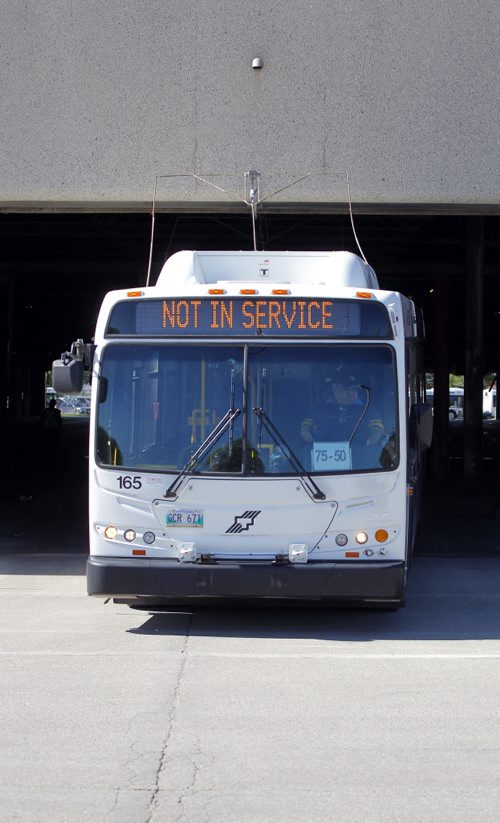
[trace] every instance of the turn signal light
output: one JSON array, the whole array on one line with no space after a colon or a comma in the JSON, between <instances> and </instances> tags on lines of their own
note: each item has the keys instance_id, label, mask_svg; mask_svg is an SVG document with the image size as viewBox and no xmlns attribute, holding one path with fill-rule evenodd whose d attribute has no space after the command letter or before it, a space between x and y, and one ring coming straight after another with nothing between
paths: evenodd
<instances>
[{"instance_id":1,"label":"turn signal light","mask_svg":"<svg viewBox=\"0 0 500 823\"><path fill-rule=\"evenodd\" d=\"M384 529L378 529L375 533L375 538L377 542L382 543L387 541L389 536L388 532Z\"/></svg>"}]
</instances>

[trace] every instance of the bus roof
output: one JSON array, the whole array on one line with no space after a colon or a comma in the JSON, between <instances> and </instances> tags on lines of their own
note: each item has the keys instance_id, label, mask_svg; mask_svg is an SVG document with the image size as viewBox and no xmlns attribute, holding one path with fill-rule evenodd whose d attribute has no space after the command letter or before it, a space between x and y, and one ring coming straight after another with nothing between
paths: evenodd
<instances>
[{"instance_id":1,"label":"bus roof","mask_svg":"<svg viewBox=\"0 0 500 823\"><path fill-rule=\"evenodd\" d=\"M212 284L237 281L250 282L261 282L267 280L278 283L300 283L330 285L337 287L346 287L378 289L379 285L374 270L358 256L348 251L320 252L286 251L274 252L252 251L185 251L174 253L165 263L158 277L157 286L166 288L170 285Z\"/></svg>"}]
</instances>

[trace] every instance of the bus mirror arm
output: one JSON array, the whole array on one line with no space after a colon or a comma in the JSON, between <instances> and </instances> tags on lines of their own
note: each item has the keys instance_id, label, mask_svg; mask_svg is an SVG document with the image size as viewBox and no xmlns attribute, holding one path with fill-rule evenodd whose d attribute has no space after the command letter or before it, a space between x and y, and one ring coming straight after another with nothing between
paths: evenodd
<instances>
[{"instance_id":1,"label":"bus mirror arm","mask_svg":"<svg viewBox=\"0 0 500 823\"><path fill-rule=\"evenodd\" d=\"M60 359L64 366L75 360L83 362L85 369L91 369L96 346L94 343L84 343L83 339L78 339L71 344L70 351L63 352Z\"/></svg>"},{"instance_id":2,"label":"bus mirror arm","mask_svg":"<svg viewBox=\"0 0 500 823\"><path fill-rule=\"evenodd\" d=\"M85 369L90 369L92 366L94 354L96 347L94 343L84 343L83 339L78 339L72 343L70 353L66 352L61 355L61 358L68 357L83 361Z\"/></svg>"}]
</instances>

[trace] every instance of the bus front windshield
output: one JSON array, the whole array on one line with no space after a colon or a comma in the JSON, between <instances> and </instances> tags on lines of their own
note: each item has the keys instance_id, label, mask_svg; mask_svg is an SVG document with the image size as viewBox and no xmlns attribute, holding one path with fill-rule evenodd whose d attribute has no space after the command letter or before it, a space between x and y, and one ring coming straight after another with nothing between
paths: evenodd
<instances>
[{"instance_id":1,"label":"bus front windshield","mask_svg":"<svg viewBox=\"0 0 500 823\"><path fill-rule=\"evenodd\" d=\"M334 345L202 345L120 344L109 344L103 352L98 390L96 457L98 465L142 470L178 472L189 466L190 471L206 474L223 473L250 475L296 474L299 466L309 473L326 474L359 471L380 471L394 469L399 464L394 350L385 344Z\"/></svg>"}]
</instances>

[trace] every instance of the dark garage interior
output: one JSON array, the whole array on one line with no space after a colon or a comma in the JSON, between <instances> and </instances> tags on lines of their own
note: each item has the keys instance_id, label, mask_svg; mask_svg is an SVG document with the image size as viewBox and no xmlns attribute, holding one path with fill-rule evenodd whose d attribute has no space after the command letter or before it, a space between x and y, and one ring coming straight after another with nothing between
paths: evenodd
<instances>
[{"instance_id":1,"label":"dark garage interior","mask_svg":"<svg viewBox=\"0 0 500 823\"><path fill-rule=\"evenodd\" d=\"M402 291L422 307L426 325L426 368L435 378L435 431L429 473L438 484L453 478L473 492L493 493L498 461L494 420L486 430L482 419L481 392L484 375L495 375L500 369L500 248L498 215L361 213L356 216L356 229L364 254L377 273L381 288ZM1 296L2 385L1 422L5 442L20 440L9 433L37 419L43 407L45 374L54 359L78 337L90 340L102 296L110 289L146 284L152 219L150 213L14 213L0 215ZM179 249L252 249L252 225L247 213L159 213L156 217L151 280L153 284L165 258ZM262 209L257 223L258 247L267 250L320 250L343 249L357 251L348 215L320 213L279 213ZM459 426L449 424L447 414L448 373L465 374L466 416ZM6 447L12 464L3 497L21 494L23 482L13 482L22 450Z\"/></svg>"}]
</instances>

